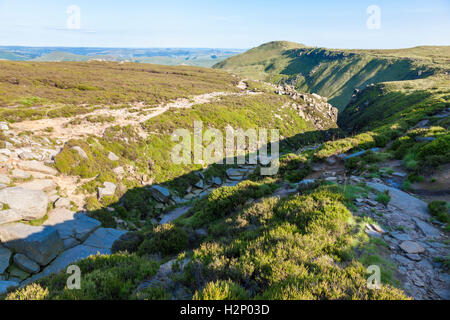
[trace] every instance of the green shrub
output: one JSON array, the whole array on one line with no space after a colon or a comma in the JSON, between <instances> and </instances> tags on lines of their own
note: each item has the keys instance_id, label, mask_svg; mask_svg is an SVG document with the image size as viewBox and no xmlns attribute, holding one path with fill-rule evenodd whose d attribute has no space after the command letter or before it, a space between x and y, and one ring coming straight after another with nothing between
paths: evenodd
<instances>
[{"instance_id":1,"label":"green shrub","mask_svg":"<svg viewBox=\"0 0 450 320\"><path fill-rule=\"evenodd\" d=\"M388 190L385 190L387 191L378 194L376 198L376 201L385 205L386 206L387 206L391 199L390 195Z\"/></svg>"},{"instance_id":2,"label":"green shrub","mask_svg":"<svg viewBox=\"0 0 450 320\"><path fill-rule=\"evenodd\" d=\"M209 282L200 292L196 292L193 299L196 300L248 300L250 296L249 292L247 291L238 284L237 284L232 281L223 281L219 280L215 282Z\"/></svg>"},{"instance_id":3,"label":"green shrub","mask_svg":"<svg viewBox=\"0 0 450 320\"><path fill-rule=\"evenodd\" d=\"M432 216L436 217L438 220L444 223L449 223L450 221L450 205L445 201L441 201L435 200L437 201L433 201L428 204L428 208Z\"/></svg>"},{"instance_id":4,"label":"green shrub","mask_svg":"<svg viewBox=\"0 0 450 320\"><path fill-rule=\"evenodd\" d=\"M176 254L187 248L188 244L188 235L186 231L182 228L178 226L171 224L165 224L157 226L152 234L145 240L142 243L139 247L138 252L141 256L142 255L161 252L164 255Z\"/></svg>"},{"instance_id":5,"label":"green shrub","mask_svg":"<svg viewBox=\"0 0 450 320\"><path fill-rule=\"evenodd\" d=\"M5 300L45 300L49 295L49 291L47 288L43 288L41 285L34 283L31 284L25 287L12 292L6 296Z\"/></svg>"}]
</instances>

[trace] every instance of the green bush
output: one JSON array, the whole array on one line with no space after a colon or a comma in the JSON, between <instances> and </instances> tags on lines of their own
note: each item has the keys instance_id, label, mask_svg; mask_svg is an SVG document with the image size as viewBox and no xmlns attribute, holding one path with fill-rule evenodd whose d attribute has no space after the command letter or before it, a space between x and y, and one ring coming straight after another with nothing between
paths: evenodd
<instances>
[{"instance_id":1,"label":"green bush","mask_svg":"<svg viewBox=\"0 0 450 320\"><path fill-rule=\"evenodd\" d=\"M250 296L249 292L247 291L238 284L237 284L232 281L223 281L219 280L215 282L209 282L200 292L196 292L193 299L196 300L248 300Z\"/></svg>"},{"instance_id":2,"label":"green bush","mask_svg":"<svg viewBox=\"0 0 450 320\"><path fill-rule=\"evenodd\" d=\"M17 289L19 290L14 291L6 296L5 300L45 300L49 295L49 290L46 288L44 288L38 284L34 283L23 288Z\"/></svg>"},{"instance_id":3,"label":"green bush","mask_svg":"<svg viewBox=\"0 0 450 320\"><path fill-rule=\"evenodd\" d=\"M450 221L450 205L445 201L440 201L436 200L429 203L428 208L432 216L436 217L438 220L444 223L449 223Z\"/></svg>"},{"instance_id":4,"label":"green bush","mask_svg":"<svg viewBox=\"0 0 450 320\"><path fill-rule=\"evenodd\" d=\"M142 255L161 252L164 255L176 254L182 251L187 248L188 244L188 235L186 231L182 228L178 226L171 224L166 224L164 225L160 225L156 227L153 233L149 235L147 239L145 239L139 247L138 252L141 256Z\"/></svg>"},{"instance_id":5,"label":"green bush","mask_svg":"<svg viewBox=\"0 0 450 320\"><path fill-rule=\"evenodd\" d=\"M385 190L387 191L378 194L376 198L376 201L385 205L386 206L387 206L391 199L390 195L388 190Z\"/></svg>"}]
</instances>

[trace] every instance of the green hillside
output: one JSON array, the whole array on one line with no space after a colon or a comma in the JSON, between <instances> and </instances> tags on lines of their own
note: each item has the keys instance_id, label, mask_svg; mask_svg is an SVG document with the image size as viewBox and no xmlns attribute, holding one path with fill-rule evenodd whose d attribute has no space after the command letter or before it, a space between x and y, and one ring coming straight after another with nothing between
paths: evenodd
<instances>
[{"instance_id":1,"label":"green hillside","mask_svg":"<svg viewBox=\"0 0 450 320\"><path fill-rule=\"evenodd\" d=\"M268 81L274 83L288 83L293 85L300 91L313 92L329 98L331 103L342 110L347 105L355 88L363 88L368 84L388 81L411 80L425 77L448 70L448 66L450 59L450 47L418 47L409 49L389 50L348 50L305 47L304 45L289 42L271 42L228 59L215 65L215 68L226 70L249 78Z\"/></svg>"}]
</instances>

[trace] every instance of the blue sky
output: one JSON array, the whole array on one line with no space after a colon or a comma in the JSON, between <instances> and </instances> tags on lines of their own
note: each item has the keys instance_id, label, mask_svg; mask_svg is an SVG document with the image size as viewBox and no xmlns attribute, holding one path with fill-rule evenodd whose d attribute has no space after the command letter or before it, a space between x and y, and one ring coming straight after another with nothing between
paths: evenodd
<instances>
[{"instance_id":1,"label":"blue sky","mask_svg":"<svg viewBox=\"0 0 450 320\"><path fill-rule=\"evenodd\" d=\"M295 0L276 1L256 0L189 1L171 0L158 1L130 0L125 1L109 0L0 0L0 45L53 46L146 47L197 47L220 48L250 48L272 40L286 40L303 43L307 45L335 48L396 48L420 45L450 45L450 0L407 1L363 0L354 1L336 0L311 1ZM370 5L377 5L381 10L381 29L369 29L365 23L369 17L366 11ZM80 7L80 30L67 30L67 9L71 4Z\"/></svg>"}]
</instances>

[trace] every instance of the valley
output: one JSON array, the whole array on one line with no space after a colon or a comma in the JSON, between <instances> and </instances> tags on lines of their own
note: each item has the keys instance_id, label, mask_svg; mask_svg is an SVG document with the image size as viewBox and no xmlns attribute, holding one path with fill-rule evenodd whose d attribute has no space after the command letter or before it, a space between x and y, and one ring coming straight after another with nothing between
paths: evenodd
<instances>
[{"instance_id":1,"label":"valley","mask_svg":"<svg viewBox=\"0 0 450 320\"><path fill-rule=\"evenodd\" d=\"M312 48L289 42L271 42L216 64L213 69L110 61L70 62L0 61L0 293L4 299L194 299L198 300L263 299L271 300L390 299L449 300L449 223L450 103L450 47L422 47L400 50L347 50ZM172 132L180 127L192 133L195 121L201 121L205 129L279 129L280 139L279 171L274 176L262 176L260 164L174 164L171 160ZM81 269L84 284L81 290L68 290L66 268L74 263ZM367 267L375 265L382 270L376 290L367 285Z\"/></svg>"}]
</instances>

